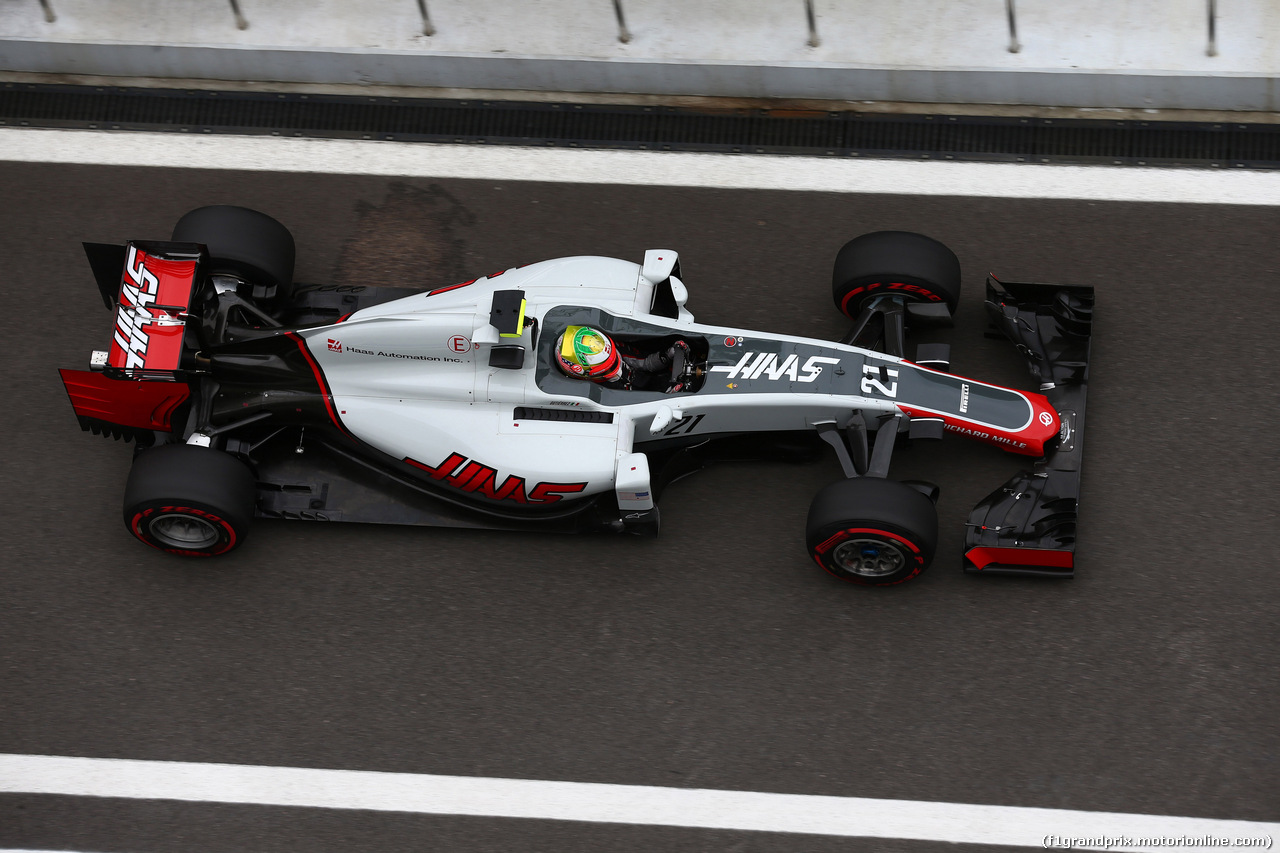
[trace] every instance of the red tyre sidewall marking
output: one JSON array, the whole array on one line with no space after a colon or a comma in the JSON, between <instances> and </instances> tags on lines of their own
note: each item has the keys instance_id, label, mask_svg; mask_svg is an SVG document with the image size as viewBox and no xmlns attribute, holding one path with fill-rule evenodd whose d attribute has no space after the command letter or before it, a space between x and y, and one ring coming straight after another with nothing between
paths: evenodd
<instances>
[{"instance_id":1,"label":"red tyre sidewall marking","mask_svg":"<svg viewBox=\"0 0 1280 853\"><path fill-rule=\"evenodd\" d=\"M895 585L912 579L924 569L924 558L919 547L902 536L884 530L873 528L849 528L837 532L814 548L813 558L818 565L829 574L843 581L868 585ZM887 538L906 546L913 553L916 565L914 570L905 577L889 583L879 583L875 581L851 578L835 572L823 562L822 557L838 543L846 540L859 533L866 533Z\"/></svg>"},{"instance_id":2,"label":"red tyre sidewall marking","mask_svg":"<svg viewBox=\"0 0 1280 853\"><path fill-rule=\"evenodd\" d=\"M237 541L236 532L230 523L213 513L193 507L172 505L160 507L159 511L163 513L183 513L197 516L221 528L225 534L225 540L208 552L163 547L149 537L149 527L144 527L143 522L156 512L158 508L152 507L136 514L129 525L135 536L152 547L165 552L185 556L214 556L222 554L234 547Z\"/></svg>"},{"instance_id":3,"label":"red tyre sidewall marking","mask_svg":"<svg viewBox=\"0 0 1280 853\"><path fill-rule=\"evenodd\" d=\"M942 297L916 285L910 285L900 282L877 282L856 288L847 293L841 300L840 310L848 316L852 316L849 309L849 303L856 296L869 296L873 290L886 289L904 291L911 295L917 296L933 302L940 302L944 301Z\"/></svg>"}]
</instances>

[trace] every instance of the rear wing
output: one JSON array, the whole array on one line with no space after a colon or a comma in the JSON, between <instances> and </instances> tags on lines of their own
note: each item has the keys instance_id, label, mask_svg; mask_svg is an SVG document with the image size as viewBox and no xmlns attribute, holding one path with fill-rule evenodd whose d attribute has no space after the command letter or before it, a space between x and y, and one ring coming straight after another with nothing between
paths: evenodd
<instances>
[{"instance_id":1,"label":"rear wing","mask_svg":"<svg viewBox=\"0 0 1280 853\"><path fill-rule=\"evenodd\" d=\"M105 305L114 312L111 342L104 358L98 353L92 362L93 370L60 370L64 385L82 428L122 439L150 437L153 431L171 431L174 412L188 399L191 391L180 375L189 307L207 259L203 248L195 243L135 242L124 245L84 244Z\"/></svg>"},{"instance_id":2,"label":"rear wing","mask_svg":"<svg viewBox=\"0 0 1280 853\"><path fill-rule=\"evenodd\" d=\"M116 283L114 329L106 365L131 377L139 377L177 370L181 361L184 332L193 292L204 262L202 248L194 244L146 242L130 242L123 249L123 268ZM102 261L106 255L87 248L101 292L106 296L108 280Z\"/></svg>"},{"instance_id":3,"label":"rear wing","mask_svg":"<svg viewBox=\"0 0 1280 853\"><path fill-rule=\"evenodd\" d=\"M1057 439L1031 471L1023 471L980 502L971 513L967 527L964 568L972 573L1073 577L1078 498L1080 491L1084 419L1088 380L1094 292L1092 287L1001 282L991 275L987 282L986 308L995 328L1017 346L1042 392L1058 412L1061 426Z\"/></svg>"}]
</instances>

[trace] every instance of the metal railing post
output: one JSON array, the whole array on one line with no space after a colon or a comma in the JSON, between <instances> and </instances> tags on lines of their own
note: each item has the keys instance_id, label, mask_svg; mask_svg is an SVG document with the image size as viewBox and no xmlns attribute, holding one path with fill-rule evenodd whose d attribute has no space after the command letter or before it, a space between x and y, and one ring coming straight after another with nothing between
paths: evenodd
<instances>
[{"instance_id":1,"label":"metal railing post","mask_svg":"<svg viewBox=\"0 0 1280 853\"><path fill-rule=\"evenodd\" d=\"M247 19L243 15L239 7L238 0L230 0L230 5L234 15L237 28L241 30L246 30L249 26Z\"/></svg>"},{"instance_id":2,"label":"metal railing post","mask_svg":"<svg viewBox=\"0 0 1280 853\"><path fill-rule=\"evenodd\" d=\"M38 0L43 10L46 23L52 23L56 22L56 16L50 5L50 0Z\"/></svg>"},{"instance_id":3,"label":"metal railing post","mask_svg":"<svg viewBox=\"0 0 1280 853\"><path fill-rule=\"evenodd\" d=\"M1020 52L1021 46L1017 37L1015 0L1005 0L1006 9L1010 40L1007 52L1016 53Z\"/></svg>"},{"instance_id":4,"label":"metal railing post","mask_svg":"<svg viewBox=\"0 0 1280 853\"><path fill-rule=\"evenodd\" d=\"M816 18L813 0L805 0L806 13L809 35L808 46L817 48L820 44L820 39L817 31Z\"/></svg>"},{"instance_id":5,"label":"metal railing post","mask_svg":"<svg viewBox=\"0 0 1280 853\"><path fill-rule=\"evenodd\" d=\"M632 40L632 36L626 24L621 0L613 0L614 9L618 26L618 42L626 44Z\"/></svg>"},{"instance_id":6,"label":"metal railing post","mask_svg":"<svg viewBox=\"0 0 1280 853\"><path fill-rule=\"evenodd\" d=\"M1216 44L1216 0L1207 0L1208 26L1208 43L1206 54L1211 57L1217 56L1218 52Z\"/></svg>"},{"instance_id":7,"label":"metal railing post","mask_svg":"<svg viewBox=\"0 0 1280 853\"><path fill-rule=\"evenodd\" d=\"M426 2L426 0L417 0L417 3L422 21L422 34L429 37L436 35L436 29L430 20Z\"/></svg>"}]
</instances>

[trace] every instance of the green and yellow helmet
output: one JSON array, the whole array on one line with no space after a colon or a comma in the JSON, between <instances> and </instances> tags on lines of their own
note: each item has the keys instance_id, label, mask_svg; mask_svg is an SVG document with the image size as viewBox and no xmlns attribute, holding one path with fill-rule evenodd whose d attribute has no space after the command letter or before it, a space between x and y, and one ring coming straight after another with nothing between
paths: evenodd
<instances>
[{"instance_id":1,"label":"green and yellow helmet","mask_svg":"<svg viewBox=\"0 0 1280 853\"><path fill-rule=\"evenodd\" d=\"M556 361L562 371L570 377L589 379L598 382L612 382L621 377L623 365L621 357L614 343L604 332L589 326L568 326L557 340L555 350Z\"/></svg>"}]
</instances>

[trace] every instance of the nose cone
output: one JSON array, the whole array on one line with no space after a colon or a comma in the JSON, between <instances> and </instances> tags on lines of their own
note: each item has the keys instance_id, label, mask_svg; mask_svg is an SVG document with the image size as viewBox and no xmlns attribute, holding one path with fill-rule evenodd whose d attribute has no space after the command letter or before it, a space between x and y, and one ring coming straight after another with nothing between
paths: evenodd
<instances>
[{"instance_id":1,"label":"nose cone","mask_svg":"<svg viewBox=\"0 0 1280 853\"><path fill-rule=\"evenodd\" d=\"M1027 393L1026 396L1032 407L1032 415L1030 423L1018 436L1026 443L1026 448L1023 452L1029 455L1044 455L1046 443L1058 436L1061 427L1059 415L1046 397L1036 393Z\"/></svg>"}]
</instances>

